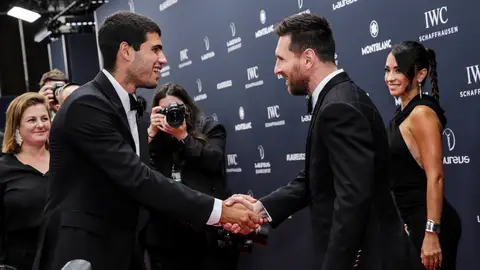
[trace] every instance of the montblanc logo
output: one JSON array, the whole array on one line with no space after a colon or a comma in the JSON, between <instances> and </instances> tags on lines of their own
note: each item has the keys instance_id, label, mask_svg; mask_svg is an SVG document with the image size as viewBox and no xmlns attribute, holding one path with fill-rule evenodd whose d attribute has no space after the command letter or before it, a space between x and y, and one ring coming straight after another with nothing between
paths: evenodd
<instances>
[{"instance_id":1,"label":"montblanc logo","mask_svg":"<svg viewBox=\"0 0 480 270\"><path fill-rule=\"evenodd\" d=\"M232 39L226 42L227 50L228 53L239 49L242 47L242 43L241 37L236 37L235 39L236 31L236 27L234 22L231 22L229 26L231 31Z\"/></svg>"},{"instance_id":2,"label":"montblanc logo","mask_svg":"<svg viewBox=\"0 0 480 270\"><path fill-rule=\"evenodd\" d=\"M132 0L128 0L128 3L130 12L135 12L135 8L134 1Z\"/></svg>"},{"instance_id":3,"label":"montblanc logo","mask_svg":"<svg viewBox=\"0 0 480 270\"><path fill-rule=\"evenodd\" d=\"M279 105L273 105L275 106L271 106L267 107L267 112L268 120L272 120L274 121L267 122L265 123L265 127L268 128L270 127L281 126L285 125L285 120L279 120L280 116L280 110Z\"/></svg>"},{"instance_id":4,"label":"montblanc logo","mask_svg":"<svg viewBox=\"0 0 480 270\"><path fill-rule=\"evenodd\" d=\"M470 163L470 157L467 155L459 155L455 156L444 156L443 159L443 164L445 165L458 164L466 164ZM446 144L449 152L451 152L455 150L456 144L456 138L455 134L452 129L448 128L446 128L442 133L443 136L446 141Z\"/></svg>"},{"instance_id":5,"label":"montblanc logo","mask_svg":"<svg viewBox=\"0 0 480 270\"><path fill-rule=\"evenodd\" d=\"M370 33L373 38L376 38L378 35L379 31L379 27L378 23L374 20L372 22L371 20L370 27Z\"/></svg>"},{"instance_id":6,"label":"montblanc logo","mask_svg":"<svg viewBox=\"0 0 480 270\"><path fill-rule=\"evenodd\" d=\"M286 161L290 162L293 161L301 161L305 160L305 153L293 153L291 154L287 154L286 157Z\"/></svg>"},{"instance_id":7,"label":"montblanc logo","mask_svg":"<svg viewBox=\"0 0 480 270\"><path fill-rule=\"evenodd\" d=\"M201 94L201 93L203 89L202 84L202 82L199 77L196 81L198 91L200 94L194 97L194 101L198 101L207 99L207 94L205 93Z\"/></svg>"},{"instance_id":8,"label":"montblanc logo","mask_svg":"<svg viewBox=\"0 0 480 270\"><path fill-rule=\"evenodd\" d=\"M161 72L160 70L160 74L162 78L170 75L170 66L167 65L167 66L162 67Z\"/></svg>"},{"instance_id":9,"label":"montblanc logo","mask_svg":"<svg viewBox=\"0 0 480 270\"><path fill-rule=\"evenodd\" d=\"M466 68L467 82L468 85L474 84L476 88L472 89L464 90L460 92L460 98L473 96L480 95L480 88L478 88L478 86L480 82L480 70L479 65L473 65L471 66L467 66ZM472 86L468 86L469 88Z\"/></svg>"},{"instance_id":10,"label":"montblanc logo","mask_svg":"<svg viewBox=\"0 0 480 270\"><path fill-rule=\"evenodd\" d=\"M425 29L436 28L440 27L448 23L449 19L447 15L448 10L448 6L444 6L429 10L424 12ZM458 26L451 26L449 27L426 34L420 36L419 39L420 42L429 40L441 37L450 35L458 32L459 30Z\"/></svg>"},{"instance_id":11,"label":"montblanc logo","mask_svg":"<svg viewBox=\"0 0 480 270\"><path fill-rule=\"evenodd\" d=\"M361 49L362 56L363 55L365 55L385 50L391 48L391 39L389 39L384 41L373 43L375 44L368 45L362 48ZM380 28L378 23L375 19L370 22L369 29L370 35L374 38L378 37Z\"/></svg>"},{"instance_id":12,"label":"montblanc logo","mask_svg":"<svg viewBox=\"0 0 480 270\"><path fill-rule=\"evenodd\" d=\"M240 107L239 110L239 118L242 120L244 120L245 114L243 107Z\"/></svg>"},{"instance_id":13,"label":"montblanc logo","mask_svg":"<svg viewBox=\"0 0 480 270\"><path fill-rule=\"evenodd\" d=\"M274 26L272 23L272 25L265 27L255 32L255 38L259 38L266 35L271 33L274 32ZM266 12L262 9L260 12L260 21L263 26L265 24L267 19L266 16Z\"/></svg>"},{"instance_id":14,"label":"montblanc logo","mask_svg":"<svg viewBox=\"0 0 480 270\"><path fill-rule=\"evenodd\" d=\"M263 24L265 24L266 20L266 12L262 9L260 12L260 22Z\"/></svg>"},{"instance_id":15,"label":"montblanc logo","mask_svg":"<svg viewBox=\"0 0 480 270\"><path fill-rule=\"evenodd\" d=\"M258 70L259 70L258 66L254 66L252 67L247 68L247 80L248 78L249 83L245 85L245 89L249 89L250 88L259 86L263 85L264 81L259 79L259 74Z\"/></svg>"},{"instance_id":16,"label":"montblanc logo","mask_svg":"<svg viewBox=\"0 0 480 270\"><path fill-rule=\"evenodd\" d=\"M210 49L210 41L208 37L206 36L205 35L204 40L205 48L207 52L201 56L201 60L204 61L208 59L213 58L215 56L215 52L213 51L209 51Z\"/></svg>"},{"instance_id":17,"label":"montblanc logo","mask_svg":"<svg viewBox=\"0 0 480 270\"><path fill-rule=\"evenodd\" d=\"M236 124L235 127L235 131L240 131L245 130L252 129L252 123L250 122L243 122L244 123ZM239 107L239 112L238 110L240 120L244 121L243 120L245 119L245 112L243 106Z\"/></svg>"},{"instance_id":18,"label":"montblanc logo","mask_svg":"<svg viewBox=\"0 0 480 270\"><path fill-rule=\"evenodd\" d=\"M165 1L159 5L159 10L162 11L170 7L178 2L178 0L167 0Z\"/></svg>"},{"instance_id":19,"label":"montblanc logo","mask_svg":"<svg viewBox=\"0 0 480 270\"><path fill-rule=\"evenodd\" d=\"M332 9L335 10L345 7L354 3L358 1L359 0L340 0L342 1L338 1L332 4Z\"/></svg>"},{"instance_id":20,"label":"montblanc logo","mask_svg":"<svg viewBox=\"0 0 480 270\"><path fill-rule=\"evenodd\" d=\"M193 61L189 60L188 53L188 49L184 49L180 51L180 59L181 63L178 66L180 69L184 67L188 66L192 64L192 62Z\"/></svg>"},{"instance_id":21,"label":"montblanc logo","mask_svg":"<svg viewBox=\"0 0 480 270\"><path fill-rule=\"evenodd\" d=\"M259 152L260 160L262 161L254 163L255 173L258 174L267 174L271 173L271 166L270 162L266 161L264 161L265 157L265 151L262 145L259 145L257 148Z\"/></svg>"},{"instance_id":22,"label":"montblanc logo","mask_svg":"<svg viewBox=\"0 0 480 270\"><path fill-rule=\"evenodd\" d=\"M238 160L238 155L236 154L227 154L227 167L226 171L227 173L242 172L242 168L238 167L237 168L238 164L237 158Z\"/></svg>"}]
</instances>

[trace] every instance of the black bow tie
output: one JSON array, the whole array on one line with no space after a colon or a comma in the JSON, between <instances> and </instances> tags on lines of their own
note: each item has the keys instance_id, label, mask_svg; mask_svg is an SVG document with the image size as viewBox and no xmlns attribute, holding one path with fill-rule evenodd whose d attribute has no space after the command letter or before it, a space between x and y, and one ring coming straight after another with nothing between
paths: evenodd
<instances>
[{"instance_id":1,"label":"black bow tie","mask_svg":"<svg viewBox=\"0 0 480 270\"><path fill-rule=\"evenodd\" d=\"M142 118L144 109L141 103L131 94L129 94L130 106L130 110L133 111L137 111L137 115Z\"/></svg>"},{"instance_id":2,"label":"black bow tie","mask_svg":"<svg viewBox=\"0 0 480 270\"><path fill-rule=\"evenodd\" d=\"M313 110L313 106L312 97L307 95L306 100L307 98L307 114L311 114Z\"/></svg>"}]
</instances>

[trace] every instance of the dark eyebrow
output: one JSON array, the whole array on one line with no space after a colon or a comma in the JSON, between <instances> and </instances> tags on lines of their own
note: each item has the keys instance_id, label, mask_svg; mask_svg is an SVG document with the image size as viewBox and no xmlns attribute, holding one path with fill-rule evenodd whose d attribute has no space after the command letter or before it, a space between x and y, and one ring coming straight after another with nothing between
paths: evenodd
<instances>
[{"instance_id":1,"label":"dark eyebrow","mask_svg":"<svg viewBox=\"0 0 480 270\"><path fill-rule=\"evenodd\" d=\"M152 49L163 50L163 45L159 44L155 44L157 45L153 45L152 48Z\"/></svg>"}]
</instances>

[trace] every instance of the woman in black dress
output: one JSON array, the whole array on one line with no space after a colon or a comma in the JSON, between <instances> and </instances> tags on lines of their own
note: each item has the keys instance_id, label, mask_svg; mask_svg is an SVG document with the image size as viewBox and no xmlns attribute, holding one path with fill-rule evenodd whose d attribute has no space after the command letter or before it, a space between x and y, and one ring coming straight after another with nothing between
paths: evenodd
<instances>
[{"instance_id":1,"label":"woman in black dress","mask_svg":"<svg viewBox=\"0 0 480 270\"><path fill-rule=\"evenodd\" d=\"M50 117L48 101L41 94L30 92L13 99L7 110L5 131L2 148L5 155L0 158L0 249L0 265L4 267L7 265L19 270L31 270L36 253L38 243L39 231L42 221L46 198L47 178L46 174L49 169L49 163L48 138L50 130Z\"/></svg>"},{"instance_id":2,"label":"woman in black dress","mask_svg":"<svg viewBox=\"0 0 480 270\"><path fill-rule=\"evenodd\" d=\"M461 232L461 226L459 216L443 195L444 172L443 174L441 133L447 121L443 110L439 104L439 92L437 78L435 52L426 48L418 42L406 41L393 47L387 58L385 70L385 80L391 95L401 99L401 105L397 110L388 127L388 131L392 169L392 187L398 207L410 236L426 269L455 269L458 244ZM432 96L421 92L429 71L432 88Z\"/></svg>"}]
</instances>

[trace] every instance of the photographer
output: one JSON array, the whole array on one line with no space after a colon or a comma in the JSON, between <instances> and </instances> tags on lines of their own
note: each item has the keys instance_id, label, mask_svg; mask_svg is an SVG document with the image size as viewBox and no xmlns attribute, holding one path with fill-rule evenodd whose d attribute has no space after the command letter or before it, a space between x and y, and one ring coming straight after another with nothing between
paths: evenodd
<instances>
[{"instance_id":1,"label":"photographer","mask_svg":"<svg viewBox=\"0 0 480 270\"><path fill-rule=\"evenodd\" d=\"M69 82L65 74L61 71L57 69L53 69L43 74L39 84L40 88L39 93L43 95L48 99L50 106L51 112L57 112L60 106L58 101L58 97L55 94L62 87Z\"/></svg>"},{"instance_id":2,"label":"photographer","mask_svg":"<svg viewBox=\"0 0 480 270\"><path fill-rule=\"evenodd\" d=\"M151 123L148 129L152 165L161 173L193 189L210 195L220 199L226 199L230 195L227 186L226 179L225 156L226 132L224 127L210 119L204 117L184 88L177 84L169 83L162 86L154 94L150 119ZM232 246L219 247L217 243L218 237L218 228L209 226L195 227L179 220L169 220L152 212L146 232L146 246L150 259L152 270L165 269L229 270L237 268L238 250Z\"/></svg>"}]
</instances>

